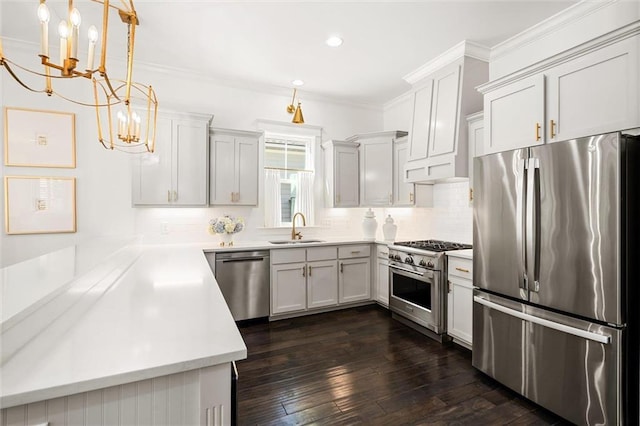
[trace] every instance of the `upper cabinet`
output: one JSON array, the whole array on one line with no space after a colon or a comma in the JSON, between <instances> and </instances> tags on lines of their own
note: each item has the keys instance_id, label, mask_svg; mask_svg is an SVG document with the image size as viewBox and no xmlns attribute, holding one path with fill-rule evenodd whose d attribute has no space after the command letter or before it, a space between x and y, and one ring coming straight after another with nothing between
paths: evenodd
<instances>
[{"instance_id":1,"label":"upper cabinet","mask_svg":"<svg viewBox=\"0 0 640 426\"><path fill-rule=\"evenodd\" d=\"M478 89L484 94L485 132L485 154L632 128L640 126L640 111L638 106L639 90L640 35L618 39L609 35L577 47L546 60L482 86Z\"/></svg>"},{"instance_id":2,"label":"upper cabinet","mask_svg":"<svg viewBox=\"0 0 640 426\"><path fill-rule=\"evenodd\" d=\"M372 207L403 206L410 206L414 204L414 185L405 183L401 178L402 174L402 168L407 159L408 147L406 136L408 132L398 131L388 131L353 136L347 140L359 144L359 162L360 206Z\"/></svg>"},{"instance_id":3,"label":"upper cabinet","mask_svg":"<svg viewBox=\"0 0 640 426\"><path fill-rule=\"evenodd\" d=\"M473 201L474 176L473 167L474 158L480 156L484 155L484 127L483 112L479 112L474 114L467 116L469 149L469 204L472 205Z\"/></svg>"},{"instance_id":4,"label":"upper cabinet","mask_svg":"<svg viewBox=\"0 0 640 426\"><path fill-rule=\"evenodd\" d=\"M133 161L132 202L134 206L207 206L208 140L211 115L174 113L160 113L157 120L156 133L156 152L137 156Z\"/></svg>"},{"instance_id":5,"label":"upper cabinet","mask_svg":"<svg viewBox=\"0 0 640 426\"><path fill-rule=\"evenodd\" d=\"M325 203L326 207L355 207L359 206L359 163L358 144L352 142L331 140L324 142L321 146L323 151L325 168L324 179Z\"/></svg>"},{"instance_id":6,"label":"upper cabinet","mask_svg":"<svg viewBox=\"0 0 640 426\"><path fill-rule=\"evenodd\" d=\"M403 167L403 180L410 182L432 183L439 180L462 177L468 177L468 155L466 121L465 116L482 108L482 97L474 88L488 80L488 65L486 61L477 59L485 49L467 42L463 42L441 56L405 78L414 88L413 95L413 110L408 150L408 160ZM473 58L469 53L474 52Z\"/></svg>"},{"instance_id":7,"label":"upper cabinet","mask_svg":"<svg viewBox=\"0 0 640 426\"><path fill-rule=\"evenodd\" d=\"M210 162L211 166L210 179L210 205L258 205L258 172L259 140L262 135L261 131L257 132L213 128L211 132Z\"/></svg>"}]
</instances>

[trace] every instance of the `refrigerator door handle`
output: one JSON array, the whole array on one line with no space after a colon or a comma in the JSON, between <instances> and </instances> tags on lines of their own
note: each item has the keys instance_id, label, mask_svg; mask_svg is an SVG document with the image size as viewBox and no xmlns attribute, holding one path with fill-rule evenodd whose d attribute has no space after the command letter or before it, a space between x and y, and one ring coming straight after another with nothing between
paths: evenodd
<instances>
[{"instance_id":1,"label":"refrigerator door handle","mask_svg":"<svg viewBox=\"0 0 640 426\"><path fill-rule=\"evenodd\" d=\"M527 272L529 285L528 290L534 292L539 292L539 258L538 254L539 242L539 188L539 181L540 177L539 170L540 167L538 158L529 158L527 166L527 178L526 192L527 196L526 203L526 258Z\"/></svg>"},{"instance_id":2,"label":"refrigerator door handle","mask_svg":"<svg viewBox=\"0 0 640 426\"><path fill-rule=\"evenodd\" d=\"M518 160L518 169L516 195L516 243L520 261L518 268L519 280L518 278L519 287L524 290L524 294L521 290L521 298L528 299L526 292L528 289L527 262L526 251L525 226L525 207L527 188L527 171L525 158Z\"/></svg>"},{"instance_id":3,"label":"refrigerator door handle","mask_svg":"<svg viewBox=\"0 0 640 426\"><path fill-rule=\"evenodd\" d=\"M476 295L473 301L492 309L520 319L565 333L604 344L611 344L611 336L596 333L573 327L553 321L548 320L529 314L518 311L488 300Z\"/></svg>"}]
</instances>

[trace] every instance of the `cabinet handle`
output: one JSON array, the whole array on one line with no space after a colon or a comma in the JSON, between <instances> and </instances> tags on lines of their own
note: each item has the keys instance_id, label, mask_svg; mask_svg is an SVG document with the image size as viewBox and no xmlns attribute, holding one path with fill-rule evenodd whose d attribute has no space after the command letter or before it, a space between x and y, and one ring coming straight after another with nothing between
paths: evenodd
<instances>
[{"instance_id":1,"label":"cabinet handle","mask_svg":"<svg viewBox=\"0 0 640 426\"><path fill-rule=\"evenodd\" d=\"M305 277L306 277L306 266L303 266L302 269L302 276Z\"/></svg>"},{"instance_id":2,"label":"cabinet handle","mask_svg":"<svg viewBox=\"0 0 640 426\"><path fill-rule=\"evenodd\" d=\"M171 202L171 192L169 189L167 192L167 202Z\"/></svg>"},{"instance_id":3,"label":"cabinet handle","mask_svg":"<svg viewBox=\"0 0 640 426\"><path fill-rule=\"evenodd\" d=\"M388 256L389 253L387 252L380 252L381 255Z\"/></svg>"},{"instance_id":4,"label":"cabinet handle","mask_svg":"<svg viewBox=\"0 0 640 426\"><path fill-rule=\"evenodd\" d=\"M356 254L360 253L360 250L354 250L356 251L351 251L351 254Z\"/></svg>"},{"instance_id":5,"label":"cabinet handle","mask_svg":"<svg viewBox=\"0 0 640 426\"><path fill-rule=\"evenodd\" d=\"M230 201L233 202L235 201L234 196L234 192L232 192L230 197Z\"/></svg>"},{"instance_id":6,"label":"cabinet handle","mask_svg":"<svg viewBox=\"0 0 640 426\"><path fill-rule=\"evenodd\" d=\"M178 196L177 191L173 191L174 196L173 197L173 201L177 202L178 200Z\"/></svg>"},{"instance_id":7,"label":"cabinet handle","mask_svg":"<svg viewBox=\"0 0 640 426\"><path fill-rule=\"evenodd\" d=\"M413 203L414 201L414 194L412 193L409 194L409 199L410 203Z\"/></svg>"},{"instance_id":8,"label":"cabinet handle","mask_svg":"<svg viewBox=\"0 0 640 426\"><path fill-rule=\"evenodd\" d=\"M393 195L391 192L389 195L389 205L392 205L393 203Z\"/></svg>"},{"instance_id":9,"label":"cabinet handle","mask_svg":"<svg viewBox=\"0 0 640 426\"><path fill-rule=\"evenodd\" d=\"M473 201L473 190L471 187L469 190L469 201Z\"/></svg>"},{"instance_id":10,"label":"cabinet handle","mask_svg":"<svg viewBox=\"0 0 640 426\"><path fill-rule=\"evenodd\" d=\"M550 120L550 137L553 138L556 136L555 128L556 124L554 120Z\"/></svg>"},{"instance_id":11,"label":"cabinet handle","mask_svg":"<svg viewBox=\"0 0 640 426\"><path fill-rule=\"evenodd\" d=\"M451 281L447 281L448 294L449 293L453 292L452 291Z\"/></svg>"},{"instance_id":12,"label":"cabinet handle","mask_svg":"<svg viewBox=\"0 0 640 426\"><path fill-rule=\"evenodd\" d=\"M340 273L343 273L343 263L340 263Z\"/></svg>"},{"instance_id":13,"label":"cabinet handle","mask_svg":"<svg viewBox=\"0 0 640 426\"><path fill-rule=\"evenodd\" d=\"M540 123L536 123L536 131L535 136L536 134L536 139L534 140L539 141L541 139L540 132L541 127Z\"/></svg>"},{"instance_id":14,"label":"cabinet handle","mask_svg":"<svg viewBox=\"0 0 640 426\"><path fill-rule=\"evenodd\" d=\"M308 276L311 276L312 274L312 268L309 264L308 269Z\"/></svg>"},{"instance_id":15,"label":"cabinet handle","mask_svg":"<svg viewBox=\"0 0 640 426\"><path fill-rule=\"evenodd\" d=\"M461 268L460 267L456 267L455 269L461 272L467 273L471 272L467 269Z\"/></svg>"},{"instance_id":16,"label":"cabinet handle","mask_svg":"<svg viewBox=\"0 0 640 426\"><path fill-rule=\"evenodd\" d=\"M238 202L239 202L240 198L240 193L234 193L236 194L236 198L235 201Z\"/></svg>"}]
</instances>

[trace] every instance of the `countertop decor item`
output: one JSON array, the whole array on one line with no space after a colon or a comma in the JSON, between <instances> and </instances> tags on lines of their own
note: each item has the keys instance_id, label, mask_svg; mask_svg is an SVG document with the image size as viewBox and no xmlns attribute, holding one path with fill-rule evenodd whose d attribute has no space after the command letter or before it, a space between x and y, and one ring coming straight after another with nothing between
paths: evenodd
<instances>
[{"instance_id":1,"label":"countertop decor item","mask_svg":"<svg viewBox=\"0 0 640 426\"><path fill-rule=\"evenodd\" d=\"M210 234L220 234L222 239L220 246L233 246L233 240L232 235L241 231L244 229L244 219L240 217L236 218L226 215L225 216L213 219L210 220L208 230Z\"/></svg>"},{"instance_id":2,"label":"countertop decor item","mask_svg":"<svg viewBox=\"0 0 640 426\"><path fill-rule=\"evenodd\" d=\"M374 212L369 208L366 213L362 223L362 227L365 240L370 241L374 241L375 239L377 227L377 223Z\"/></svg>"},{"instance_id":3,"label":"countertop decor item","mask_svg":"<svg viewBox=\"0 0 640 426\"><path fill-rule=\"evenodd\" d=\"M383 226L383 230L384 240L387 242L391 242L395 241L396 236L397 232L397 226L394 222L394 220L389 214L388 216L385 220L385 224Z\"/></svg>"}]
</instances>

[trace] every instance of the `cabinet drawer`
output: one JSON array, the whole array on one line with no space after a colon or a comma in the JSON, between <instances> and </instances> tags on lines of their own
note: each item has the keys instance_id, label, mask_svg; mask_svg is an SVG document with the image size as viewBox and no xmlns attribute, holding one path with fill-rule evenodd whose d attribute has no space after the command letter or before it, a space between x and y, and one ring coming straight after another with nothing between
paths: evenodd
<instances>
[{"instance_id":1,"label":"cabinet drawer","mask_svg":"<svg viewBox=\"0 0 640 426\"><path fill-rule=\"evenodd\" d=\"M271 250L271 263L274 264L290 263L299 262L305 262L306 249L302 248L303 249L281 249Z\"/></svg>"},{"instance_id":2,"label":"cabinet drawer","mask_svg":"<svg viewBox=\"0 0 640 426\"><path fill-rule=\"evenodd\" d=\"M338 248L338 255L340 259L356 258L363 257L370 257L370 245L352 245L350 246L342 246Z\"/></svg>"},{"instance_id":3,"label":"cabinet drawer","mask_svg":"<svg viewBox=\"0 0 640 426\"><path fill-rule=\"evenodd\" d=\"M473 265L472 260L468 259L464 259L455 257L448 257L448 274L451 276L456 276L467 279L472 280L473 276Z\"/></svg>"},{"instance_id":4,"label":"cabinet drawer","mask_svg":"<svg viewBox=\"0 0 640 426\"><path fill-rule=\"evenodd\" d=\"M332 246L330 247L316 247L307 249L307 261L333 260L337 259L337 247Z\"/></svg>"},{"instance_id":5,"label":"cabinet drawer","mask_svg":"<svg viewBox=\"0 0 640 426\"><path fill-rule=\"evenodd\" d=\"M377 245L377 257L380 258L384 259L388 259L389 254L389 250L387 245Z\"/></svg>"}]
</instances>

